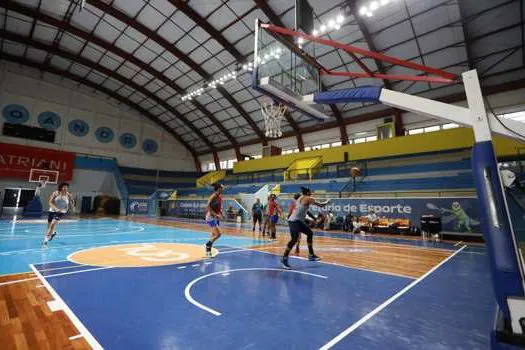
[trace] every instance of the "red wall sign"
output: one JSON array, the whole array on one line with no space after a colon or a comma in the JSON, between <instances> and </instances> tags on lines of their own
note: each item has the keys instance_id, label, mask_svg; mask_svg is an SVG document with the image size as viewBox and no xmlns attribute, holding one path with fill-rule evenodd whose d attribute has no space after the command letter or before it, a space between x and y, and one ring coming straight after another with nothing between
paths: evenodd
<instances>
[{"instance_id":1,"label":"red wall sign","mask_svg":"<svg viewBox=\"0 0 525 350\"><path fill-rule=\"evenodd\" d=\"M75 159L75 153L59 151L48 149L32 147L10 144L0 143L0 178L20 178L29 179L31 169L45 169L59 172L59 181L70 181L73 176L73 171Z\"/></svg>"}]
</instances>

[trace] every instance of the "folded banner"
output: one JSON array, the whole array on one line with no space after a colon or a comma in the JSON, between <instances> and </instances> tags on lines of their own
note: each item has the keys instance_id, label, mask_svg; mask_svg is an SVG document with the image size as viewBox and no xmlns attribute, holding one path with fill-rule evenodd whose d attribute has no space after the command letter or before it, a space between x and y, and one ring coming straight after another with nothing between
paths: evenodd
<instances>
[{"instance_id":1,"label":"folded banner","mask_svg":"<svg viewBox=\"0 0 525 350\"><path fill-rule=\"evenodd\" d=\"M59 171L59 181L69 181L73 178L73 173L75 157L75 153L59 151L49 149L2 143L0 143L0 178L21 178L28 179L30 174L31 169L41 169L46 170Z\"/></svg>"}]
</instances>

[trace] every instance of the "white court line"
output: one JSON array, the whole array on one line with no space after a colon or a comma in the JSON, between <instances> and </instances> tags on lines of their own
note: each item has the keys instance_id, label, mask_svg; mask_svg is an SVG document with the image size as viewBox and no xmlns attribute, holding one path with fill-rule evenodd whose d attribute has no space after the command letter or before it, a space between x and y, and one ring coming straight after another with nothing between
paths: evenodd
<instances>
[{"instance_id":1,"label":"white court line","mask_svg":"<svg viewBox=\"0 0 525 350\"><path fill-rule=\"evenodd\" d=\"M60 304L62 310L63 310L80 333L86 340L91 347L96 350L102 350L103 348L77 317L59 295L48 282L32 264L29 265L33 271L41 281L45 285L47 289L53 297L56 302Z\"/></svg>"},{"instance_id":2,"label":"white court line","mask_svg":"<svg viewBox=\"0 0 525 350\"><path fill-rule=\"evenodd\" d=\"M301 271L293 270L288 270L273 268L240 268L242 269L223 270L204 275L193 280L186 286L184 293L187 300L191 303L199 308L212 314L216 316L221 316L221 313L202 304L196 301L191 295L191 288L198 282L208 277L220 274L226 276L228 276L223 274L229 274L233 272L246 271L277 271L287 273L296 273L306 275L308 275L319 278L325 279L329 278L327 276L319 275Z\"/></svg>"},{"instance_id":3,"label":"white court line","mask_svg":"<svg viewBox=\"0 0 525 350\"><path fill-rule=\"evenodd\" d=\"M388 272L379 271L358 267L323 261L317 261L315 262L322 264L335 266L350 269L360 270L373 273L387 275L404 278L414 280L414 277ZM255 249L248 248L244 248L241 250L237 250L234 252L250 251L262 253L270 255L277 257L279 257L282 255L266 251ZM289 258L294 259L304 260L308 260L307 258L295 256L290 255ZM222 253L219 250L219 254L223 254L230 253L230 251Z\"/></svg>"},{"instance_id":4,"label":"white court line","mask_svg":"<svg viewBox=\"0 0 525 350\"><path fill-rule=\"evenodd\" d=\"M68 340L73 340L78 339L83 337L83 335L81 334L76 335L68 338L70 339Z\"/></svg>"},{"instance_id":5,"label":"white court line","mask_svg":"<svg viewBox=\"0 0 525 350\"><path fill-rule=\"evenodd\" d=\"M397 293L388 299L369 313L353 324L337 336L320 348L320 350L327 350L329 349L338 343L344 338L353 332L359 327L381 311L404 294L414 287L447 262L459 253L466 248L466 245L456 251L437 265L431 269L421 277L414 281Z\"/></svg>"},{"instance_id":6,"label":"white court line","mask_svg":"<svg viewBox=\"0 0 525 350\"><path fill-rule=\"evenodd\" d=\"M40 288L45 287L44 285L37 285L36 288Z\"/></svg>"},{"instance_id":7,"label":"white court line","mask_svg":"<svg viewBox=\"0 0 525 350\"><path fill-rule=\"evenodd\" d=\"M39 269L40 272L44 272L58 270L69 269L82 267L85 265L76 265L74 266L61 267L53 268L43 269Z\"/></svg>"},{"instance_id":8,"label":"white court line","mask_svg":"<svg viewBox=\"0 0 525 350\"><path fill-rule=\"evenodd\" d=\"M34 277L30 278L27 278L19 280L16 280L5 282L0 283L0 286L2 286L14 284L23 282L27 281L34 280L38 279L38 277Z\"/></svg>"},{"instance_id":9,"label":"white court line","mask_svg":"<svg viewBox=\"0 0 525 350\"><path fill-rule=\"evenodd\" d=\"M55 274L47 275L44 277L56 277L74 274L93 271L101 270L105 269L116 268L114 267L101 267L99 268L87 269L78 271L74 271L70 272ZM0 283L0 286L14 284L28 281L38 279L38 277L29 277L31 278L19 279L21 280L16 280ZM36 270L37 270L34 266L33 264L28 265Z\"/></svg>"},{"instance_id":10,"label":"white court line","mask_svg":"<svg viewBox=\"0 0 525 350\"><path fill-rule=\"evenodd\" d=\"M185 266L181 266L177 267L179 269L183 269L187 267Z\"/></svg>"},{"instance_id":11,"label":"white court line","mask_svg":"<svg viewBox=\"0 0 525 350\"><path fill-rule=\"evenodd\" d=\"M190 266L194 267L198 267L201 265L199 264L194 264Z\"/></svg>"}]
</instances>

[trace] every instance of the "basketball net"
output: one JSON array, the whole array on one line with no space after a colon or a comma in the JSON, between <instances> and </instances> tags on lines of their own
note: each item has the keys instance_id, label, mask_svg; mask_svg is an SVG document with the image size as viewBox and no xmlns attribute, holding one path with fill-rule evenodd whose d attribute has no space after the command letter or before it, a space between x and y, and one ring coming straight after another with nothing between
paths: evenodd
<instances>
[{"instance_id":1,"label":"basketball net","mask_svg":"<svg viewBox=\"0 0 525 350\"><path fill-rule=\"evenodd\" d=\"M281 125L282 119L287 110L287 107L281 104L275 104L270 99L270 102L266 102L266 101L261 104L261 112L264 118L265 126L265 137L276 138L282 137Z\"/></svg>"}]
</instances>

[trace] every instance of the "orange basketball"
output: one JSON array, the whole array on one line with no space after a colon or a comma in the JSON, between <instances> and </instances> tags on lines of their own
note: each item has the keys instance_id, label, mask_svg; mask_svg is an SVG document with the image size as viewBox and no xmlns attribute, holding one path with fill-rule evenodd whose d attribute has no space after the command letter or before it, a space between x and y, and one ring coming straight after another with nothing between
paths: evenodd
<instances>
[{"instance_id":1,"label":"orange basketball","mask_svg":"<svg viewBox=\"0 0 525 350\"><path fill-rule=\"evenodd\" d=\"M360 169L357 167L352 167L350 172L352 177L356 177L360 175Z\"/></svg>"}]
</instances>

